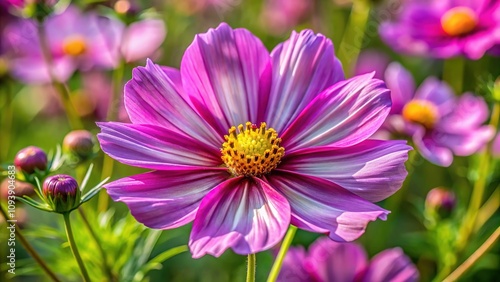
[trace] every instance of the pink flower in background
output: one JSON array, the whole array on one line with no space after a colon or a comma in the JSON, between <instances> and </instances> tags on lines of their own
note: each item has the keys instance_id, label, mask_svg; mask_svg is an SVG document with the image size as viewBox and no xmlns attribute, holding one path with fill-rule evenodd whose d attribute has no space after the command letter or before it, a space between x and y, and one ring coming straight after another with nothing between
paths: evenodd
<instances>
[{"instance_id":1,"label":"pink flower in background","mask_svg":"<svg viewBox=\"0 0 500 282\"><path fill-rule=\"evenodd\" d=\"M382 81L375 79L369 74L344 80L342 69L330 40L309 30L296 33L269 53L260 40L245 29L233 29L222 23L218 28L199 34L185 52L179 70L156 65L149 60L146 66L134 69L132 78L125 86L125 104L131 123L108 122L99 124L101 132L98 136L103 152L125 164L155 170L121 179L105 185L113 200L125 202L136 219L152 229L172 229L194 221L189 244L194 258L208 254L219 256L230 247L239 254L254 253L269 249L281 240L290 224L309 231L327 234L335 241L351 241L362 235L369 221L384 219L389 212L371 203L387 198L398 190L407 174L404 166L409 148L404 141L367 140L383 123L391 108L390 94Z\"/></svg>"},{"instance_id":2,"label":"pink flower in background","mask_svg":"<svg viewBox=\"0 0 500 282\"><path fill-rule=\"evenodd\" d=\"M122 22L118 20L112 20L108 29L107 37L112 39L112 41L117 43L112 45L117 47L113 52L113 57L114 65L118 64L119 60L123 60L128 63L145 59L154 55L154 54L165 40L166 34L166 29L163 20L157 19L145 19L133 23L127 26Z\"/></svg>"},{"instance_id":3,"label":"pink flower in background","mask_svg":"<svg viewBox=\"0 0 500 282\"><path fill-rule=\"evenodd\" d=\"M489 113L488 106L482 98L466 93L459 97L455 96L451 88L445 83L433 77L427 78L418 89L415 89L414 80L409 72L397 63L392 63L387 69L385 75L387 85L392 94L392 106L391 113L382 129L396 134L400 134L412 137L414 144L423 157L435 164L442 166L449 166L453 160L453 155L466 156L473 154L485 145L493 137L493 129L482 125L488 118Z\"/></svg>"},{"instance_id":4,"label":"pink flower in background","mask_svg":"<svg viewBox=\"0 0 500 282\"><path fill-rule=\"evenodd\" d=\"M354 75L359 75L368 73L375 72L374 77L378 79L383 79L385 71L390 62L390 58L384 53L380 51L372 49L368 49L361 52L357 59L356 64L354 70Z\"/></svg>"},{"instance_id":5,"label":"pink flower in background","mask_svg":"<svg viewBox=\"0 0 500 282\"><path fill-rule=\"evenodd\" d=\"M464 0L429 0L425 1L407 1L403 3L402 10L396 21L383 23L380 28L380 33L383 40L396 51L416 55L430 56L438 58L448 58L456 56L465 56L471 59L479 59L489 50L496 48L500 45L500 1L494 0L478 0L474 1Z\"/></svg>"},{"instance_id":6,"label":"pink flower in background","mask_svg":"<svg viewBox=\"0 0 500 282\"><path fill-rule=\"evenodd\" d=\"M308 281L323 282L351 282L355 281L364 282L384 282L388 281L397 282L409 282L418 281L419 277L418 270L400 248L386 249L375 256L369 261L364 250L360 245L353 243L338 243L323 237L315 241L309 248L308 253L301 247L291 247L284 260L278 281L284 281L304 282Z\"/></svg>"},{"instance_id":7,"label":"pink flower in background","mask_svg":"<svg viewBox=\"0 0 500 282\"><path fill-rule=\"evenodd\" d=\"M500 157L500 134L497 134L494 140L493 139L492 150L492 155L495 157Z\"/></svg>"},{"instance_id":8,"label":"pink flower in background","mask_svg":"<svg viewBox=\"0 0 500 282\"><path fill-rule=\"evenodd\" d=\"M311 15L314 5L313 1L307 0L267 0L264 5L261 16L265 27L273 33L280 34L285 32L291 29L306 19Z\"/></svg>"},{"instance_id":9,"label":"pink flower in background","mask_svg":"<svg viewBox=\"0 0 500 282\"><path fill-rule=\"evenodd\" d=\"M117 43L109 39L106 35L110 26L110 19L100 17L92 13L83 13L75 7L68 7L62 14L49 16L43 24L46 36L48 48L53 62L52 72L59 81L66 81L76 69L85 70L96 68L111 68L117 63L113 61L112 51ZM30 20L21 20L6 27L4 34L9 50L12 55L11 66L12 76L26 83L46 83L51 81L49 70L43 55L37 30L36 23Z\"/></svg>"}]
</instances>

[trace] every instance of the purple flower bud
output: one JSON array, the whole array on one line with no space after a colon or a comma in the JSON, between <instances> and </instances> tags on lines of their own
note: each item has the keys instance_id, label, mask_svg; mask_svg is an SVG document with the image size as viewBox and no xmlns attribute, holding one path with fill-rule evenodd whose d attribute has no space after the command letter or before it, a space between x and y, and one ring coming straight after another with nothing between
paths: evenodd
<instances>
[{"instance_id":1,"label":"purple flower bud","mask_svg":"<svg viewBox=\"0 0 500 282\"><path fill-rule=\"evenodd\" d=\"M77 181L72 177L68 175L61 174L48 177L44 182L42 191L48 203L52 208L56 212L61 213L65 213L70 211L78 207L80 203L81 193Z\"/></svg>"},{"instance_id":2,"label":"purple flower bud","mask_svg":"<svg viewBox=\"0 0 500 282\"><path fill-rule=\"evenodd\" d=\"M93 155L95 143L92 135L89 131L85 130L74 130L66 135L63 141L63 151L67 153L72 154L83 160L86 159Z\"/></svg>"},{"instance_id":3,"label":"purple flower bud","mask_svg":"<svg viewBox=\"0 0 500 282\"><path fill-rule=\"evenodd\" d=\"M438 187L431 190L427 195L425 205L427 211L434 212L438 214L442 217L448 217L453 210L455 206L456 202L455 195L453 192L443 188Z\"/></svg>"},{"instance_id":4,"label":"purple flower bud","mask_svg":"<svg viewBox=\"0 0 500 282\"><path fill-rule=\"evenodd\" d=\"M48 161L46 153L41 149L37 147L33 146L29 146L19 151L16 155L14 161L15 166L27 173L31 174L37 169L42 171L46 169Z\"/></svg>"}]
</instances>

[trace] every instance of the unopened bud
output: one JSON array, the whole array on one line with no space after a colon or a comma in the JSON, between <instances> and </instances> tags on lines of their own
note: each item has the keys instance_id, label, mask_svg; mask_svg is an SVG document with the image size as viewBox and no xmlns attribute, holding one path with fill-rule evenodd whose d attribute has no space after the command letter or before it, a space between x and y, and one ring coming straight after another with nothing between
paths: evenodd
<instances>
[{"instance_id":1,"label":"unopened bud","mask_svg":"<svg viewBox=\"0 0 500 282\"><path fill-rule=\"evenodd\" d=\"M81 192L78 185L77 181L72 177L68 175L61 174L48 177L44 182L42 191L48 203L55 212L61 213L65 213L77 208L80 203L81 196Z\"/></svg>"},{"instance_id":2,"label":"unopened bud","mask_svg":"<svg viewBox=\"0 0 500 282\"><path fill-rule=\"evenodd\" d=\"M442 188L433 188L427 195L425 205L427 211L438 214L440 217L445 218L449 216L453 210L455 206L456 202L455 195L454 193L446 189Z\"/></svg>"},{"instance_id":3,"label":"unopened bud","mask_svg":"<svg viewBox=\"0 0 500 282\"><path fill-rule=\"evenodd\" d=\"M44 171L47 167L48 162L46 153L41 149L37 147L33 146L29 146L19 151L16 155L14 161L14 165L23 171L29 174L33 173L37 170Z\"/></svg>"},{"instance_id":4,"label":"unopened bud","mask_svg":"<svg viewBox=\"0 0 500 282\"><path fill-rule=\"evenodd\" d=\"M77 157L81 160L85 160L92 156L94 152L94 148L95 144L93 136L89 131L85 130L76 130L71 132L66 135L63 141L63 152L71 154Z\"/></svg>"}]
</instances>

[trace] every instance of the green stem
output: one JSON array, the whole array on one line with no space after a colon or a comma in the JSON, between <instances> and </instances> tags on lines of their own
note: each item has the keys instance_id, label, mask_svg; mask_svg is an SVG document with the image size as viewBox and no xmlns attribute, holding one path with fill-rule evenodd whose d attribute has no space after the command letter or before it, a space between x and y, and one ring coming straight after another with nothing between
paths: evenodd
<instances>
[{"instance_id":1,"label":"green stem","mask_svg":"<svg viewBox=\"0 0 500 282\"><path fill-rule=\"evenodd\" d=\"M249 254L247 260L247 271L246 282L255 282L256 264L256 255L254 254Z\"/></svg>"},{"instance_id":2,"label":"green stem","mask_svg":"<svg viewBox=\"0 0 500 282\"><path fill-rule=\"evenodd\" d=\"M268 277L267 282L273 282L277 280L283 261L288 250L292 242L294 237L297 230L297 227L291 225L288 230L282 243L278 254L275 260L270 273Z\"/></svg>"},{"instance_id":3,"label":"green stem","mask_svg":"<svg viewBox=\"0 0 500 282\"><path fill-rule=\"evenodd\" d=\"M464 222L460 229L457 244L457 250L460 252L465 246L473 229L477 217L478 211L481 206L487 184L487 180L489 173L491 173L490 169L491 161L491 143L481 154L478 169L479 176L474 185L468 209L466 213ZM493 128L497 128L500 117L500 105L497 101L493 106L490 124Z\"/></svg>"},{"instance_id":4,"label":"green stem","mask_svg":"<svg viewBox=\"0 0 500 282\"><path fill-rule=\"evenodd\" d=\"M55 75L53 71L53 59L50 52L48 43L44 28L42 24L38 24L38 33L43 56L48 67L49 74L51 79L52 85L56 91L59 95L63 104L68 120L72 129L80 129L84 128L83 124L78 115L71 101L69 91L66 85L59 81Z\"/></svg>"},{"instance_id":5,"label":"green stem","mask_svg":"<svg viewBox=\"0 0 500 282\"><path fill-rule=\"evenodd\" d=\"M452 58L444 61L443 72L443 80L447 82L452 88L458 96L462 92L463 88L463 81L465 66L465 59L459 57L455 57L457 58Z\"/></svg>"},{"instance_id":6,"label":"green stem","mask_svg":"<svg viewBox=\"0 0 500 282\"><path fill-rule=\"evenodd\" d=\"M102 258L103 263L102 267L108 277L108 281L116 281L116 280L112 273L111 269L108 264L107 260L107 256L95 232L91 226L82 208L80 207L79 206L78 211L80 215L83 220L84 224L88 230L91 236L96 244Z\"/></svg>"},{"instance_id":7,"label":"green stem","mask_svg":"<svg viewBox=\"0 0 500 282\"><path fill-rule=\"evenodd\" d=\"M338 56L343 65L344 71L348 78L352 73L352 69L356 63L358 57L363 44L366 26L369 18L371 7L369 1L365 0L354 0L353 3L349 21L339 48Z\"/></svg>"},{"instance_id":8,"label":"green stem","mask_svg":"<svg viewBox=\"0 0 500 282\"><path fill-rule=\"evenodd\" d=\"M58 279L54 272L50 270L48 266L31 245L22 234L17 224L15 225L15 229L16 239L18 240L28 253L38 264L43 270L51 279L51 280L57 282L62 281ZM3 217L5 218L6 222L8 222L9 218L7 214L4 210L0 205L0 211Z\"/></svg>"},{"instance_id":9,"label":"green stem","mask_svg":"<svg viewBox=\"0 0 500 282\"><path fill-rule=\"evenodd\" d=\"M119 108L121 100L121 96L123 85L123 80L125 64L121 60L118 66L113 73L112 83L113 87L112 94L108 107L107 118L108 121L113 121L117 120L119 112ZM114 160L108 156L104 155L102 168L101 179L105 178L112 175L114 167ZM109 201L108 195L104 191L100 191L98 198L98 210L101 212L106 211Z\"/></svg>"},{"instance_id":10,"label":"green stem","mask_svg":"<svg viewBox=\"0 0 500 282\"><path fill-rule=\"evenodd\" d=\"M488 239L463 263L448 276L442 282L449 282L456 281L483 255L492 247L500 235L500 227L498 227Z\"/></svg>"},{"instance_id":11,"label":"green stem","mask_svg":"<svg viewBox=\"0 0 500 282\"><path fill-rule=\"evenodd\" d=\"M125 65L123 61L121 61L117 67L113 72L112 83L112 95L109 103L107 115L107 121L113 121L117 120L118 116L121 99L121 94L122 92L124 71Z\"/></svg>"},{"instance_id":12,"label":"green stem","mask_svg":"<svg viewBox=\"0 0 500 282\"><path fill-rule=\"evenodd\" d=\"M12 121L13 115L12 103L11 82L7 82L2 86L5 90L5 94L3 95L5 98L5 109L2 110L2 133L1 140L2 148L0 157L0 161L6 160L9 150L11 138Z\"/></svg>"},{"instance_id":13,"label":"green stem","mask_svg":"<svg viewBox=\"0 0 500 282\"><path fill-rule=\"evenodd\" d=\"M66 233L71 249L76 260L78 264L83 278L85 282L90 282L91 280L85 267L82 259L75 243L73 234L70 221L70 213L65 213L63 214L65 225Z\"/></svg>"}]
</instances>

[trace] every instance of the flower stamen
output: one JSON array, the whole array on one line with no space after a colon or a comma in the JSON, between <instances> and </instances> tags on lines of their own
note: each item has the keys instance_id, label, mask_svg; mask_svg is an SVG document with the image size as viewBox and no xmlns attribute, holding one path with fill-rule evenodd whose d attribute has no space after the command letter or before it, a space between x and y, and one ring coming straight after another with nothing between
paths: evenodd
<instances>
[{"instance_id":1,"label":"flower stamen","mask_svg":"<svg viewBox=\"0 0 500 282\"><path fill-rule=\"evenodd\" d=\"M73 56L78 56L86 52L87 46L85 40L82 36L78 35L74 35L76 36L71 36L65 39L62 46L63 52L68 55Z\"/></svg>"},{"instance_id":2,"label":"flower stamen","mask_svg":"<svg viewBox=\"0 0 500 282\"><path fill-rule=\"evenodd\" d=\"M424 100L412 100L406 104L402 111L402 115L405 120L423 125L426 129L432 129L437 121L439 117L438 110L436 106L431 102Z\"/></svg>"},{"instance_id":3,"label":"flower stamen","mask_svg":"<svg viewBox=\"0 0 500 282\"><path fill-rule=\"evenodd\" d=\"M281 140L275 130L267 127L266 123L262 122L260 127L248 121L244 127L241 123L238 127L238 131L234 125L229 130L229 134L224 136L226 142L224 142L221 149L222 159L228 168L234 175L254 176L260 176L271 172L279 163L285 152L284 148L280 146Z\"/></svg>"},{"instance_id":4,"label":"flower stamen","mask_svg":"<svg viewBox=\"0 0 500 282\"><path fill-rule=\"evenodd\" d=\"M454 7L446 12L441 18L441 25L445 33L451 36L460 36L469 33L475 29L477 25L478 20L476 15L474 11L467 7Z\"/></svg>"}]
</instances>

